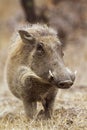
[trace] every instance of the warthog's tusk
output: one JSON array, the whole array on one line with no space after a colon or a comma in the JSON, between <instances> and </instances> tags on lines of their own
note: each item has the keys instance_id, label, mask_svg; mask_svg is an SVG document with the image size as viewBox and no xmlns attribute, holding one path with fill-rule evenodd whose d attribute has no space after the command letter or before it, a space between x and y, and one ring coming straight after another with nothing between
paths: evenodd
<instances>
[{"instance_id":1,"label":"warthog's tusk","mask_svg":"<svg viewBox=\"0 0 87 130\"><path fill-rule=\"evenodd\" d=\"M51 70L49 70L49 75L52 77L54 77Z\"/></svg>"},{"instance_id":2,"label":"warthog's tusk","mask_svg":"<svg viewBox=\"0 0 87 130\"><path fill-rule=\"evenodd\" d=\"M72 73L71 70L66 67L66 70L70 73ZM77 70L74 72L74 73L76 77L77 71Z\"/></svg>"}]
</instances>

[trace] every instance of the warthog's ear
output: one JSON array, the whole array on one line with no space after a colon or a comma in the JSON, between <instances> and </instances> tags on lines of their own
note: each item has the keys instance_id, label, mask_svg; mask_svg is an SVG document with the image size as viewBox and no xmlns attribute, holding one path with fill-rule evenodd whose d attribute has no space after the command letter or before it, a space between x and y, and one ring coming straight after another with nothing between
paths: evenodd
<instances>
[{"instance_id":1,"label":"warthog's ear","mask_svg":"<svg viewBox=\"0 0 87 130\"><path fill-rule=\"evenodd\" d=\"M32 37L31 34L30 35L27 31L21 30L17 31L19 32L21 38L24 43L35 43L35 38Z\"/></svg>"}]
</instances>

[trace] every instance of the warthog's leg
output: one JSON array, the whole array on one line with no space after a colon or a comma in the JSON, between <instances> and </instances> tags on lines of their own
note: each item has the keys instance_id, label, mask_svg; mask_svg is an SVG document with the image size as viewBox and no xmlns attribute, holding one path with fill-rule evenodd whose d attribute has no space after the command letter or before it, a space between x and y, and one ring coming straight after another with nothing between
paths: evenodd
<instances>
[{"instance_id":1,"label":"warthog's leg","mask_svg":"<svg viewBox=\"0 0 87 130\"><path fill-rule=\"evenodd\" d=\"M37 103L35 102L29 102L24 100L23 102L25 111L26 112L26 116L29 118L34 118L36 114L37 110Z\"/></svg>"},{"instance_id":2,"label":"warthog's leg","mask_svg":"<svg viewBox=\"0 0 87 130\"><path fill-rule=\"evenodd\" d=\"M21 66L18 70L18 77L17 78L20 88L18 92L19 93L20 91L20 96L23 101L24 107L27 117L33 118L33 117L36 113L37 103L35 102L33 102L29 100L30 98L30 93L29 95L30 90L32 87L32 83L31 78L35 77L36 76L33 71L29 68L25 66Z\"/></svg>"},{"instance_id":3,"label":"warthog's leg","mask_svg":"<svg viewBox=\"0 0 87 130\"><path fill-rule=\"evenodd\" d=\"M55 98L57 93L57 89L53 87L54 88L51 88L47 95L47 97L42 100L42 104L44 108L44 112L42 109L39 114L40 115L44 115L41 117L44 117L46 119L51 118L53 114L53 110Z\"/></svg>"},{"instance_id":4,"label":"warthog's leg","mask_svg":"<svg viewBox=\"0 0 87 130\"><path fill-rule=\"evenodd\" d=\"M53 109L55 98L55 94L54 96L49 98L49 97L45 99L45 103L43 104L45 112L45 117L47 118L51 118L53 113Z\"/></svg>"},{"instance_id":5,"label":"warthog's leg","mask_svg":"<svg viewBox=\"0 0 87 130\"><path fill-rule=\"evenodd\" d=\"M49 92L46 98L44 103L43 104L45 111L45 115L47 118L51 118L52 117L54 104L55 99L57 92L57 88L54 88L54 85L49 91Z\"/></svg>"}]
</instances>

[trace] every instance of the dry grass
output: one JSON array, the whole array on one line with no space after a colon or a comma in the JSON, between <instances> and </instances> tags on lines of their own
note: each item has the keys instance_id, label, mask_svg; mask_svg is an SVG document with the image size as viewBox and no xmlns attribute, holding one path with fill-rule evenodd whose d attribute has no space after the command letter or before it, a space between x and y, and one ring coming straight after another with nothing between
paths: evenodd
<instances>
[{"instance_id":1,"label":"dry grass","mask_svg":"<svg viewBox=\"0 0 87 130\"><path fill-rule=\"evenodd\" d=\"M0 96L0 130L49 130L59 130L57 129L64 130L87 130L87 93L86 95L87 88L78 87L76 88L73 87L72 89L68 90L62 90L62 93L58 94L60 95L56 97L56 100L54 108L55 108L54 113L54 114L51 120L40 120L32 119L34 120L28 119L26 118L23 107L22 103L12 95L10 93L7 89L3 94L3 90ZM38 106L38 110L41 109L41 105L39 103Z\"/></svg>"}]
</instances>

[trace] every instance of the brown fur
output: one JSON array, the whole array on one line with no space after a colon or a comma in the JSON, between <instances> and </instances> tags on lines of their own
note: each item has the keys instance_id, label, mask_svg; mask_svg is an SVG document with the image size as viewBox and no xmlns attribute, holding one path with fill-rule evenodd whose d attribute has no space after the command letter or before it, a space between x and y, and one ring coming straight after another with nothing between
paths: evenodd
<instances>
[{"instance_id":1,"label":"brown fur","mask_svg":"<svg viewBox=\"0 0 87 130\"><path fill-rule=\"evenodd\" d=\"M62 78L63 79L70 76L67 76L66 70L62 69L64 65L63 66L62 58L60 58L61 50L61 43L60 43L56 33L53 29L49 28L45 25L42 25L36 24L23 29L21 30L24 30L28 32L28 33L20 31L20 35L17 36L16 41L10 48L10 52L8 56L7 65L7 79L8 85L10 89L14 95L22 100L24 105L25 111L27 116L32 117L35 115L37 106L37 101L38 101L42 102L44 109L44 114L46 118L51 117L53 109L53 105L54 101L57 91L57 87L55 87L55 85L49 82L48 77L49 76L48 73L50 69L55 69L56 74L56 77L59 77L58 80ZM39 54L43 56L42 57L40 56L36 53L42 50L37 51L37 47L39 42L44 44L45 55ZM57 45L59 49L60 48L58 52L56 51L57 49ZM62 66L59 66L59 61L60 63L61 61ZM27 37L31 39L30 40L28 39L27 38ZM25 36L26 34L26 38Z\"/></svg>"}]
</instances>

